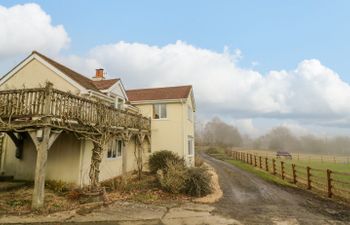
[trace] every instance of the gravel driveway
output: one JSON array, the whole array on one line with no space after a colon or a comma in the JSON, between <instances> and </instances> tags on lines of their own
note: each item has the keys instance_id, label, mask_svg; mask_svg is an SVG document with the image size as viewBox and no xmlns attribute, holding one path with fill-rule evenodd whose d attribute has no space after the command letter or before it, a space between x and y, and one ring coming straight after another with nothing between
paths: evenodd
<instances>
[{"instance_id":1,"label":"gravel driveway","mask_svg":"<svg viewBox=\"0 0 350 225\"><path fill-rule=\"evenodd\" d=\"M201 154L205 161L214 167L219 176L219 180L223 193L222 199L214 205L217 209L213 212L229 217L233 218L245 224L343 224L350 224L350 207L340 204L328 199L319 197L312 193L294 188L280 186L263 180L255 175L242 170L228 163L213 158L207 155Z\"/></svg>"}]
</instances>

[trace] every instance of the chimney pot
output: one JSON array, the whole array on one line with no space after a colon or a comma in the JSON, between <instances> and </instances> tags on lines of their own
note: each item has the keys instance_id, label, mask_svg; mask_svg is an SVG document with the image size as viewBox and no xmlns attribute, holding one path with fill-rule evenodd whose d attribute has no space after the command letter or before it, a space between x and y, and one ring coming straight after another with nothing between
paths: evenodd
<instances>
[{"instance_id":1,"label":"chimney pot","mask_svg":"<svg viewBox=\"0 0 350 225\"><path fill-rule=\"evenodd\" d=\"M104 69L100 68L98 69L96 69L96 76L95 77L99 79L104 79Z\"/></svg>"}]
</instances>

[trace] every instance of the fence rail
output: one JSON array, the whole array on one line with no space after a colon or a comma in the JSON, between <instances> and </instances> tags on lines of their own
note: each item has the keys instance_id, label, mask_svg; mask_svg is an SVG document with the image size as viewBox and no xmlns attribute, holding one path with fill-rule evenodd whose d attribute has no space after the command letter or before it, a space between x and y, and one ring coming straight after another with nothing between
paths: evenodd
<instances>
[{"instance_id":1,"label":"fence rail","mask_svg":"<svg viewBox=\"0 0 350 225\"><path fill-rule=\"evenodd\" d=\"M283 180L285 180L305 188L309 190L316 190L314 191L325 193L329 198L338 197L345 199L350 200L350 173L340 172L335 171L328 169L324 170L320 169L312 168L308 166L305 167L294 164L287 161L278 161L274 158L260 156L250 153L231 150L227 150L226 154L234 160L238 160L251 165L255 167L265 171L271 174L279 177Z\"/></svg>"},{"instance_id":2,"label":"fence rail","mask_svg":"<svg viewBox=\"0 0 350 225\"><path fill-rule=\"evenodd\" d=\"M100 102L81 97L76 95L51 88L44 88L22 89L0 91L0 118L4 121L27 121L37 120L43 117L49 118L53 121L79 121L80 124L93 125L102 121L106 126L113 127L117 127L132 128L144 130L150 130L151 123L149 118L143 117L139 114L136 114L117 109L112 106L105 105Z\"/></svg>"},{"instance_id":3,"label":"fence rail","mask_svg":"<svg viewBox=\"0 0 350 225\"><path fill-rule=\"evenodd\" d=\"M324 163L329 163L346 164L350 164L350 156L332 155L328 155L322 154L324 155L319 154L315 155L316 154L298 153L290 153L293 159L299 161L304 161ZM271 151L265 150L258 150L260 151L248 149L249 150L243 150L242 148L242 151L254 154L263 156L264 157L273 158L277 158L276 153ZM235 149L236 151L240 151L241 150Z\"/></svg>"}]
</instances>

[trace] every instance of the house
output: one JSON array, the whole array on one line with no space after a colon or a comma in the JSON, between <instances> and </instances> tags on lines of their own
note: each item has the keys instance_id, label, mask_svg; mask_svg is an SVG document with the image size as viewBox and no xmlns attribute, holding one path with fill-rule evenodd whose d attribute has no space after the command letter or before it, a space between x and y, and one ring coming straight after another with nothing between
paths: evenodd
<instances>
[{"instance_id":1,"label":"house","mask_svg":"<svg viewBox=\"0 0 350 225\"><path fill-rule=\"evenodd\" d=\"M137 107L144 116L152 118L151 128L152 132L152 137L151 148L153 151L168 150L175 152L184 158L188 166L194 166L194 118L195 104L192 86L180 86L176 87L151 88L128 90L126 92L131 104Z\"/></svg>"},{"instance_id":2,"label":"house","mask_svg":"<svg viewBox=\"0 0 350 225\"><path fill-rule=\"evenodd\" d=\"M192 86L154 88L150 89L125 90L121 79L106 79L103 69L97 69L94 77L90 79L51 59L35 51L0 79L0 130L5 136L0 139L0 175L12 176L19 180L35 180L33 202L36 195L37 206L42 206L43 202L42 190L45 180L59 180L82 186L90 184L92 167L99 176L99 181L107 180L137 169L139 157L144 163L152 152L160 150L172 150L184 158L189 166L194 165L194 120L195 104ZM103 139L98 128L109 134L110 138ZM104 150L101 155L95 153L95 149L99 147ZM95 140L103 140L107 143L99 142Z\"/></svg>"}]
</instances>

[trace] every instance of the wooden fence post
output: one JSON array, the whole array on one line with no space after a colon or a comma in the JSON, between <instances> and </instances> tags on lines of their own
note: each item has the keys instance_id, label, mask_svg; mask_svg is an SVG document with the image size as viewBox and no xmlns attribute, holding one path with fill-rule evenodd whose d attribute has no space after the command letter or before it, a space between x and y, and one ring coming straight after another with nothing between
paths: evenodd
<instances>
[{"instance_id":1,"label":"wooden fence post","mask_svg":"<svg viewBox=\"0 0 350 225\"><path fill-rule=\"evenodd\" d=\"M254 155L254 165L256 168L257 164L256 155Z\"/></svg>"},{"instance_id":2,"label":"wooden fence post","mask_svg":"<svg viewBox=\"0 0 350 225\"><path fill-rule=\"evenodd\" d=\"M311 168L308 166L306 167L307 171L307 189L309 189L310 191L311 187Z\"/></svg>"},{"instance_id":3,"label":"wooden fence post","mask_svg":"<svg viewBox=\"0 0 350 225\"><path fill-rule=\"evenodd\" d=\"M266 156L265 161L265 167L266 171L269 171L268 162L268 158Z\"/></svg>"},{"instance_id":4,"label":"wooden fence post","mask_svg":"<svg viewBox=\"0 0 350 225\"><path fill-rule=\"evenodd\" d=\"M272 159L272 165L273 175L276 175L276 166L275 159Z\"/></svg>"},{"instance_id":5,"label":"wooden fence post","mask_svg":"<svg viewBox=\"0 0 350 225\"><path fill-rule=\"evenodd\" d=\"M259 167L261 170L262 166L262 158L263 157L259 156Z\"/></svg>"},{"instance_id":6,"label":"wooden fence post","mask_svg":"<svg viewBox=\"0 0 350 225\"><path fill-rule=\"evenodd\" d=\"M295 166L296 168L295 164L292 164L292 168L293 182L295 185L297 182L296 170Z\"/></svg>"},{"instance_id":7,"label":"wooden fence post","mask_svg":"<svg viewBox=\"0 0 350 225\"><path fill-rule=\"evenodd\" d=\"M253 165L253 157L251 153L250 156L250 164Z\"/></svg>"},{"instance_id":8,"label":"wooden fence post","mask_svg":"<svg viewBox=\"0 0 350 225\"><path fill-rule=\"evenodd\" d=\"M331 175L332 171L328 169L327 170L327 181L328 197L331 198L332 198L332 182Z\"/></svg>"},{"instance_id":9,"label":"wooden fence post","mask_svg":"<svg viewBox=\"0 0 350 225\"><path fill-rule=\"evenodd\" d=\"M281 163L281 176L284 181L285 176L284 175L284 162L283 161L279 162Z\"/></svg>"}]
</instances>

